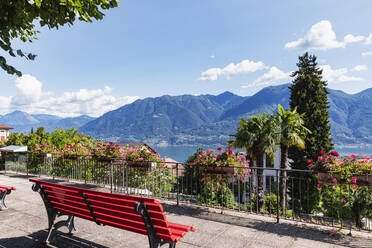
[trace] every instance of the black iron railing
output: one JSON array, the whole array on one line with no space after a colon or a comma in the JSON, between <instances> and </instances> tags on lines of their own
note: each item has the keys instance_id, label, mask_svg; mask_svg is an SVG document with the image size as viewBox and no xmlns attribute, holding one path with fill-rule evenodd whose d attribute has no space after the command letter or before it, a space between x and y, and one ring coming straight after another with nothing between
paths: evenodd
<instances>
[{"instance_id":1,"label":"black iron railing","mask_svg":"<svg viewBox=\"0 0 372 248\"><path fill-rule=\"evenodd\" d=\"M372 175L354 176L362 181L353 184L333 183L331 176L329 181L321 181L317 172L305 170L287 170L272 168L250 167L250 173L240 167L229 171L218 170L214 171L210 168L202 170L180 163L155 162L149 161L132 162L121 159L99 160L85 157L58 158L52 155L38 156L28 154L25 159L5 158L5 172L19 172L41 176L49 176L55 178L64 178L107 187L112 192L173 200L180 204L180 202L224 209L228 209L272 216L278 221L283 218L345 228L372 231Z\"/></svg>"}]
</instances>

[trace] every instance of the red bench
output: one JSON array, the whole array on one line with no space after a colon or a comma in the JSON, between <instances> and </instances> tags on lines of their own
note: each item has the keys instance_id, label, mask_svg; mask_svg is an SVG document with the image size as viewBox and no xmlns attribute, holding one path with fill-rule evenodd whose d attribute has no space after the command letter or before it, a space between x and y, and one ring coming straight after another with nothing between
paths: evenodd
<instances>
[{"instance_id":1,"label":"red bench","mask_svg":"<svg viewBox=\"0 0 372 248\"><path fill-rule=\"evenodd\" d=\"M13 187L7 186L0 186L0 210L4 210L8 208L7 207L5 203L5 199L6 195L10 194L11 192L11 190L17 190Z\"/></svg>"},{"instance_id":2,"label":"red bench","mask_svg":"<svg viewBox=\"0 0 372 248\"><path fill-rule=\"evenodd\" d=\"M49 243L53 232L62 226L66 226L71 234L74 229L74 217L78 217L96 222L99 225L106 225L134 232L148 236L150 248L157 248L168 243L170 248L175 247L176 243L189 231L195 231L194 227L169 222L167 221L160 203L155 199L101 192L57 184L38 180L30 179L34 184L32 188L34 191L39 192L43 200L48 216L49 230L46 242ZM63 215L68 215L67 219L54 223L57 217Z\"/></svg>"}]
</instances>

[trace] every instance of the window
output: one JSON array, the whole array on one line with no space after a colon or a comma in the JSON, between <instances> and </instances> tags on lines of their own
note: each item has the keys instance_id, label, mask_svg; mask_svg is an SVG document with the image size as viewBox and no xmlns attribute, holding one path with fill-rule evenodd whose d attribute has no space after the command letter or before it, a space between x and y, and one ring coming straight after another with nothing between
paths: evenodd
<instances>
[{"instance_id":1,"label":"window","mask_svg":"<svg viewBox=\"0 0 372 248\"><path fill-rule=\"evenodd\" d=\"M266 164L265 162L266 168L273 168L274 167L274 163L271 161L270 160L270 156L266 155Z\"/></svg>"}]
</instances>

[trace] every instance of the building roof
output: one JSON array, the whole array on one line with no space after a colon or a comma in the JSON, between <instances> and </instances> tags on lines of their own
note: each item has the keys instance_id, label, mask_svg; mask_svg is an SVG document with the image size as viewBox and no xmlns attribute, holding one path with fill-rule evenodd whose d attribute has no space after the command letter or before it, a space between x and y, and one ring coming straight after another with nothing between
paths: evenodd
<instances>
[{"instance_id":1,"label":"building roof","mask_svg":"<svg viewBox=\"0 0 372 248\"><path fill-rule=\"evenodd\" d=\"M0 151L7 152L27 152L27 146L18 146L10 145L12 146L8 146L6 147L0 148Z\"/></svg>"},{"instance_id":2,"label":"building roof","mask_svg":"<svg viewBox=\"0 0 372 248\"><path fill-rule=\"evenodd\" d=\"M138 142L134 143L114 143L120 146L121 147L128 147L136 149L139 149L145 146L146 147L152 152L157 153L154 149L147 144L143 142Z\"/></svg>"},{"instance_id":3,"label":"building roof","mask_svg":"<svg viewBox=\"0 0 372 248\"><path fill-rule=\"evenodd\" d=\"M15 129L12 127L4 125L0 125L0 129Z\"/></svg>"}]
</instances>

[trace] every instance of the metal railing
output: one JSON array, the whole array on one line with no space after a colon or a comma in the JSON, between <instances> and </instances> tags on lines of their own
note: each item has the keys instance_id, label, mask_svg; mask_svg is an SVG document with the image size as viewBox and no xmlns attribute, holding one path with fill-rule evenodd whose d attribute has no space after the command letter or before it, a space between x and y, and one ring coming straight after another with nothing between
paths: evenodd
<instances>
[{"instance_id":1,"label":"metal railing","mask_svg":"<svg viewBox=\"0 0 372 248\"><path fill-rule=\"evenodd\" d=\"M250 174L239 172L240 166L231 172L204 170L200 170L186 164L144 161L138 162L130 162L120 159L102 160L92 159L88 157L58 158L51 156L36 157L30 153L24 158L5 157L5 173L18 172L34 175L81 181L87 184L94 184L109 188L111 192L173 200L178 203L182 202L209 207L233 210L272 216L279 222L280 219L289 219L344 228L372 231L372 175L354 176L365 180L360 185L352 184L336 184L332 182L320 183L317 172L305 170L288 170L272 168L250 167Z\"/></svg>"}]
</instances>

